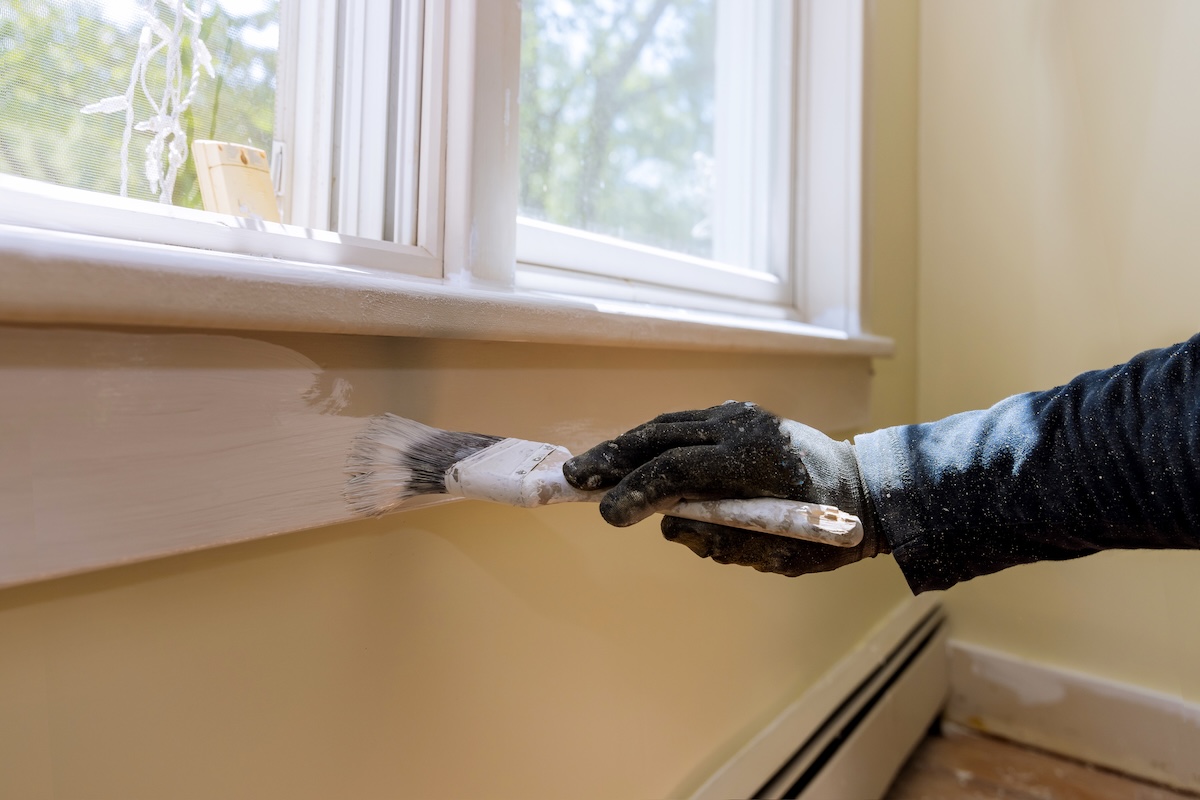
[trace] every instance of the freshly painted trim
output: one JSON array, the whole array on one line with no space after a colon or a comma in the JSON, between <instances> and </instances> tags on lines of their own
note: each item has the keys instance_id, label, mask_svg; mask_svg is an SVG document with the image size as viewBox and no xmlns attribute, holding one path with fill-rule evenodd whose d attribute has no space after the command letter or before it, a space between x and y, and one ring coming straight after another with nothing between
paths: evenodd
<instances>
[{"instance_id":1,"label":"freshly painted trim","mask_svg":"<svg viewBox=\"0 0 1200 800\"><path fill-rule=\"evenodd\" d=\"M344 499L347 453L370 419L343 414L356 388L347 378L334 377L296 350L252 338L208 333L146 333L0 326L0 519L0 588L361 518ZM404 505L410 509L451 498L415 498Z\"/></svg>"},{"instance_id":2,"label":"freshly painted trim","mask_svg":"<svg viewBox=\"0 0 1200 800\"><path fill-rule=\"evenodd\" d=\"M761 788L782 783L775 779L795 765L793 760L801 750L837 735L837 726L825 723L844 717L846 703L875 681L882 683L880 668L901 648L915 649L923 637L913 632L928 631L942 613L936 597L923 594L900 604L859 646L844 657L813 686L787 708L690 796L695 800L756 796ZM937 668L940 638L924 651L933 655L930 668L921 670L913 687L906 683L905 696L918 702L915 710L907 705L898 713L889 700L876 707L846 744L867 741L875 750L873 756L883 768L893 763L897 770L939 709L946 687L944 667ZM840 784L841 767L831 772L832 778L814 781L814 787ZM891 734L883 737L869 731L873 724L883 724ZM912 724L896 725L897 721L908 721L924 719L914 730ZM884 776L884 788L895 773ZM841 797L861 796L847 793Z\"/></svg>"},{"instance_id":3,"label":"freshly painted trim","mask_svg":"<svg viewBox=\"0 0 1200 800\"><path fill-rule=\"evenodd\" d=\"M355 516L343 497L346 454L367 420L340 414L353 388L346 380L326 380L317 364L287 348L248 338L207 334L148 335L109 331L0 327L4 392L0 392L0 587L349 520Z\"/></svg>"},{"instance_id":4,"label":"freshly painted trim","mask_svg":"<svg viewBox=\"0 0 1200 800\"><path fill-rule=\"evenodd\" d=\"M964 642L952 641L949 648L951 696L945 716L950 720L981 731L1178 788L1200 791L1200 705L1175 696L1067 669L1047 665Z\"/></svg>"},{"instance_id":5,"label":"freshly painted trim","mask_svg":"<svg viewBox=\"0 0 1200 800\"><path fill-rule=\"evenodd\" d=\"M323 265L0 225L0 321L81 324L127 324L183 327L320 332L679 349L882 356L891 353L890 339L854 335L787 320L755 318L608 300L538 296L497 288L463 286L456 280L421 279L367 267Z\"/></svg>"},{"instance_id":6,"label":"freshly painted trim","mask_svg":"<svg viewBox=\"0 0 1200 800\"><path fill-rule=\"evenodd\" d=\"M543 353L520 368L521 377L490 374L507 357L493 347L483 361L447 359L420 343L363 342L345 337L266 337L210 332L141 332L0 324L0 588L362 518L346 500L347 456L375 413L390 409L451 430L506 430L502 421L561 376L561 365L588 362L588 356ZM587 414L604 405L603 395L626 395L629 382L653 374L662 379L657 393L680 397L694 393L708 374L706 358L623 353L598 355L603 375L586 380L606 388L583 399L551 392L574 411L554 421L513 431L578 450L620 430ZM831 430L851 429L865 414L866 365L858 359L790 359L789 369L800 386L821 382L821 399L805 404L814 423ZM751 359L743 378L769 376L773 360ZM428 368L433 363L460 363L461 369ZM480 400L479 386L490 387L487 402ZM311 346L324 364L305 354Z\"/></svg>"}]
</instances>

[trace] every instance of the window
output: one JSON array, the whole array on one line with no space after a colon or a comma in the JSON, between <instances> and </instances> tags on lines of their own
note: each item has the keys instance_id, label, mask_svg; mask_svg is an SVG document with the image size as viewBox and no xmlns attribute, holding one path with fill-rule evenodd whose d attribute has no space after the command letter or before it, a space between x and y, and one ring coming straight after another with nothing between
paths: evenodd
<instances>
[{"instance_id":1,"label":"window","mask_svg":"<svg viewBox=\"0 0 1200 800\"><path fill-rule=\"evenodd\" d=\"M786 347L786 337L868 341L858 331L858 243L862 6L855 0L527 0L520 4L473 0L12 0L0 7L0 225L21 233L21 242L77 248L80 263L138 242L137 259L112 257L112 264L206 263L194 281L251 274L315 287L358 287L367 299L331 328L412 332L402 310L437 296L490 315L515 314L525 322L463 314L468 335L573 340L584 333L544 323L547 308L569 320L591 313L587 337L640 342L634 329L690 343L697 334L723 346L729 330L769 332L746 339ZM124 137L126 123L155 117L149 99L167 74L163 61L149 67L130 114L103 102L126 94L141 39L156 47L170 38L154 27L180 21L184 32L153 54L177 53L181 91L190 97L179 119L190 140L211 138L252 145L269 154L282 223L202 211L190 165L181 165L166 203L158 203L144 167L153 124ZM421 310L422 329L449 335L439 320ZM291 313L283 293L265 325ZM65 236L103 237L104 248L96 248ZM128 197L119 197L124 146ZM205 292L172 302L204 304ZM330 319L328 308L314 308L308 318Z\"/></svg>"},{"instance_id":2,"label":"window","mask_svg":"<svg viewBox=\"0 0 1200 800\"><path fill-rule=\"evenodd\" d=\"M144 200L159 200L147 176L147 145L153 138L151 130L135 130L125 143L126 112L111 103L109 113L98 108L103 99L133 97L128 120L146 126L164 106L166 47L162 45L149 59L146 84L130 79L146 16L138 0L108 0L102 3L73 0L8 0L0 9L0 172L62 186L115 194L120 192ZM183 37L180 101L187 101L177 121L191 139L216 139L247 144L270 152L274 125L274 91L278 45L278 0L224 0L210 5L201 24L197 16L197 40L205 43L215 72L209 77L199 62L190 36ZM180 207L202 208L195 168L184 162L166 200ZM180 14L181 30L189 34L193 20ZM152 171L165 171L167 156L161 153ZM171 26L173 13L156 16ZM198 72L193 90L190 79L192 69ZM92 105L97 113L80 113ZM150 46L164 42L157 36Z\"/></svg>"},{"instance_id":3,"label":"window","mask_svg":"<svg viewBox=\"0 0 1200 800\"><path fill-rule=\"evenodd\" d=\"M425 201L439 198L442 87L430 81L424 68L426 28L440 21L440 4L409 0L323 0L302 3L297 0L16 0L0 7L0 200L3 221L101 235L335 265L360 265L440 278L440 213ZM250 146L267 153L283 225L256 219L217 218L203 210L194 160L170 157L191 152L193 142L209 139ZM154 136L166 125L178 124L179 136ZM422 112L433 110L424 129Z\"/></svg>"},{"instance_id":4,"label":"window","mask_svg":"<svg viewBox=\"0 0 1200 800\"><path fill-rule=\"evenodd\" d=\"M549 152L526 151L517 247L519 286L553 292L598 294L613 298L812 322L858 335L863 5L839 0L608 0L596 3L538 0L525 4L522 91L534 110L521 124L535 136L551 141ZM684 203L642 195L657 213L678 214L692 199L703 197L676 226L673 242L641 236L633 223L600 222L577 211L564 213L546 178L579 176L599 138L608 154L600 190L625 215L652 220L645 207L617 197L632 185L649 184ZM641 134L633 120L647 116L658 121L672 154L661 154L662 142L628 144ZM670 103L654 94L681 80L691 84ZM596 84L616 80L613 64L628 65L618 90ZM621 63L611 54L623 45L641 49ZM680 124L678 106L687 104L692 117ZM611 106L603 115L591 113L601 99ZM596 135L600 118L608 120L610 132Z\"/></svg>"},{"instance_id":5,"label":"window","mask_svg":"<svg viewBox=\"0 0 1200 800\"><path fill-rule=\"evenodd\" d=\"M773 0L613 0L601 3L564 0L534 0L522 4L521 101L522 124L519 256L530 263L778 303L788 301L790 244L785 223L771 236L773 211L788 209L792 156L788 148L793 108L792 3Z\"/></svg>"}]
</instances>

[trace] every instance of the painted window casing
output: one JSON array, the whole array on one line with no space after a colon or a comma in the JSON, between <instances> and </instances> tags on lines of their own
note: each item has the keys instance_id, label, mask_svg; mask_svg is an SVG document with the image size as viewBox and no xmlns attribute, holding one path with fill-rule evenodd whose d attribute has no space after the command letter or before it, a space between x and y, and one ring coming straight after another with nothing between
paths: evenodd
<instances>
[{"instance_id":1,"label":"painted window casing","mask_svg":"<svg viewBox=\"0 0 1200 800\"><path fill-rule=\"evenodd\" d=\"M319 14L285 16L283 37L307 56L281 69L280 106L290 217L311 225L278 225L106 197L0 176L0 213L8 291L0 301L0 312L6 319L242 326L249 328L353 331L551 341L882 354L890 343L863 333L859 319L862 54L863 10L859 2L804 0L793 9L796 47L792 198L786 219L772 219L772 229L789 238L789 280L760 275L734 275L752 289L732 298L724 277L680 272L677 278L644 280L631 250L550 238L531 245L529 225L515 225L520 14L517 4L431 0L397 4L388 26L370 17L379 7L361 1L319 4ZM419 41L419 82L410 61L400 96L421 98L417 126L380 116L419 155L409 177L383 176L384 187L415 184L410 206L395 197L370 207L342 181L337 198L327 191L335 138L340 168L371 163L379 143L333 118L338 33L356 29ZM231 305L220 300L231 282L272 301ZM176 289L169 298L136 280L139 270L156 279L169 275ZM427 317L421 309L430 302L455 309L447 324ZM551 264L556 248L597 267ZM88 292L66 284L69 277L87 274ZM326 307L340 303L350 311L330 320ZM359 56L357 75L368 76L366 55ZM381 104L359 97L362 107L378 112ZM380 178L359 168L363 182ZM411 243L381 241L385 234ZM339 215L330 226L330 205ZM345 146L356 135L361 147Z\"/></svg>"}]
</instances>

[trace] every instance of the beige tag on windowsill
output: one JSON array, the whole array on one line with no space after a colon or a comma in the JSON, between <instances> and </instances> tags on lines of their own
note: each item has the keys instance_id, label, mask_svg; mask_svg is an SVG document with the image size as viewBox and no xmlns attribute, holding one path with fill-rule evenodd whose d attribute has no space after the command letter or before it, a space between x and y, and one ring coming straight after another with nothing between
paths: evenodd
<instances>
[{"instance_id":1,"label":"beige tag on windowsill","mask_svg":"<svg viewBox=\"0 0 1200 800\"><path fill-rule=\"evenodd\" d=\"M280 217L266 153L262 150L245 145L207 140L199 140L191 143L204 210L279 223Z\"/></svg>"}]
</instances>

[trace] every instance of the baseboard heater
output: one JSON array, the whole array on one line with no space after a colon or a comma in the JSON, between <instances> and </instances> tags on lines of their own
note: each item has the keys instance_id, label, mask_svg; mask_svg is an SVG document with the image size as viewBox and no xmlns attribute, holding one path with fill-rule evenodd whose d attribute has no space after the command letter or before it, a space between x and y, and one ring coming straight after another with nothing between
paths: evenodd
<instances>
[{"instance_id":1,"label":"baseboard heater","mask_svg":"<svg viewBox=\"0 0 1200 800\"><path fill-rule=\"evenodd\" d=\"M946 638L943 609L935 600L922 596L903 605L861 645L844 658L817 683L765 728L692 795L693 800L715 800L719 798L801 798L807 800L881 797L942 708L948 693Z\"/></svg>"}]
</instances>

